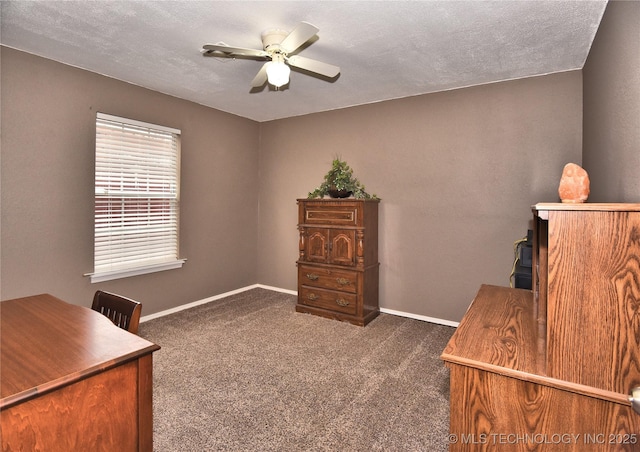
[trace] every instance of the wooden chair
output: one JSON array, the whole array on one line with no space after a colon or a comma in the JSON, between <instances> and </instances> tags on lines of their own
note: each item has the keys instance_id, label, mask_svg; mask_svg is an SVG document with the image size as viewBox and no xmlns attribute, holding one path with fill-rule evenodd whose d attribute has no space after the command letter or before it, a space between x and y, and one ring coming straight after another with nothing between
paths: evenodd
<instances>
[{"instance_id":1,"label":"wooden chair","mask_svg":"<svg viewBox=\"0 0 640 452\"><path fill-rule=\"evenodd\" d=\"M116 325L132 333L137 334L142 306L140 302L115 294L98 290L95 294L91 308L107 317Z\"/></svg>"}]
</instances>

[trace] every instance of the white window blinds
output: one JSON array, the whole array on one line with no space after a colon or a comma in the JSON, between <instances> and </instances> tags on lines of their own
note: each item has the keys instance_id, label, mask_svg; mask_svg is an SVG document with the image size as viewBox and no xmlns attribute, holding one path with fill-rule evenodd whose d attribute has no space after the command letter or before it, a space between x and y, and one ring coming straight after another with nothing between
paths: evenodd
<instances>
[{"instance_id":1,"label":"white window blinds","mask_svg":"<svg viewBox=\"0 0 640 452\"><path fill-rule=\"evenodd\" d=\"M94 271L91 282L100 281L178 267L185 261L178 259L180 133L178 130L98 113L96 121Z\"/></svg>"}]
</instances>

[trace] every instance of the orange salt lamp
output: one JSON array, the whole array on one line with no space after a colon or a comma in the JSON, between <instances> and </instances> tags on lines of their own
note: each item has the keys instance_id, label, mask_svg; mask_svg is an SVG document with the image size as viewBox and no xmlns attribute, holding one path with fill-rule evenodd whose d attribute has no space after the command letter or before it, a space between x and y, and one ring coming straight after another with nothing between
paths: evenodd
<instances>
[{"instance_id":1,"label":"orange salt lamp","mask_svg":"<svg viewBox=\"0 0 640 452\"><path fill-rule=\"evenodd\" d=\"M559 197L563 203L581 203L586 201L590 192L590 181L587 172L579 165L573 163L569 163L564 166L558 190Z\"/></svg>"}]
</instances>

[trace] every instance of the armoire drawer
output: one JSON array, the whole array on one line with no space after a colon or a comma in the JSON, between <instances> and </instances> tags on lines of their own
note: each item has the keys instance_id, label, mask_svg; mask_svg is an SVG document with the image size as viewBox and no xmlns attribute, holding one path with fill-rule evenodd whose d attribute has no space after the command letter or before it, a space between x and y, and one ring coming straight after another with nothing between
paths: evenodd
<instances>
[{"instance_id":1,"label":"armoire drawer","mask_svg":"<svg viewBox=\"0 0 640 452\"><path fill-rule=\"evenodd\" d=\"M338 202L331 206L323 205L316 205L310 202L305 205L303 219L305 224L311 225L316 224L330 225L347 226L357 226L359 219L359 211L358 206L348 202Z\"/></svg>"},{"instance_id":2,"label":"armoire drawer","mask_svg":"<svg viewBox=\"0 0 640 452\"><path fill-rule=\"evenodd\" d=\"M299 265L299 270L298 280L300 284L310 286L353 293L356 293L357 287L358 272L342 270L331 268L318 267L303 265Z\"/></svg>"},{"instance_id":3,"label":"armoire drawer","mask_svg":"<svg viewBox=\"0 0 640 452\"><path fill-rule=\"evenodd\" d=\"M313 287L301 286L299 289L299 303L309 306L355 315L356 313L356 298L355 294L329 290Z\"/></svg>"}]
</instances>

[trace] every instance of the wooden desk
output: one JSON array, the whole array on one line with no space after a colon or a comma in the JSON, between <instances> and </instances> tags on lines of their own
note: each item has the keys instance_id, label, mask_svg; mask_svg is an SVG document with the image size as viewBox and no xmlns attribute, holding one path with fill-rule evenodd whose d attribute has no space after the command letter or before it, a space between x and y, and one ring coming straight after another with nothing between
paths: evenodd
<instances>
[{"instance_id":1,"label":"wooden desk","mask_svg":"<svg viewBox=\"0 0 640 452\"><path fill-rule=\"evenodd\" d=\"M525 451L536 450L569 452L598 451L640 451L640 416L634 412L626 395L550 377L543 370L545 366L541 334L543 330L537 322L531 292L527 290L483 285L441 356L450 370L450 430L452 441L449 451L507 450L512 451Z\"/></svg>"},{"instance_id":2,"label":"wooden desk","mask_svg":"<svg viewBox=\"0 0 640 452\"><path fill-rule=\"evenodd\" d=\"M152 425L152 353L161 347L113 325L109 319L91 309L66 303L48 294L28 297L0 302L0 436L3 451L21 450L73 451L152 451L153 430Z\"/></svg>"},{"instance_id":3,"label":"wooden desk","mask_svg":"<svg viewBox=\"0 0 640 452\"><path fill-rule=\"evenodd\" d=\"M485 285L481 288L441 356L450 370L450 451L504 450L513 451L627 451L640 452L640 415L634 411L628 398L633 388L640 386L640 204L572 204L547 203L534 205L534 241L532 261L532 291Z\"/></svg>"}]
</instances>

